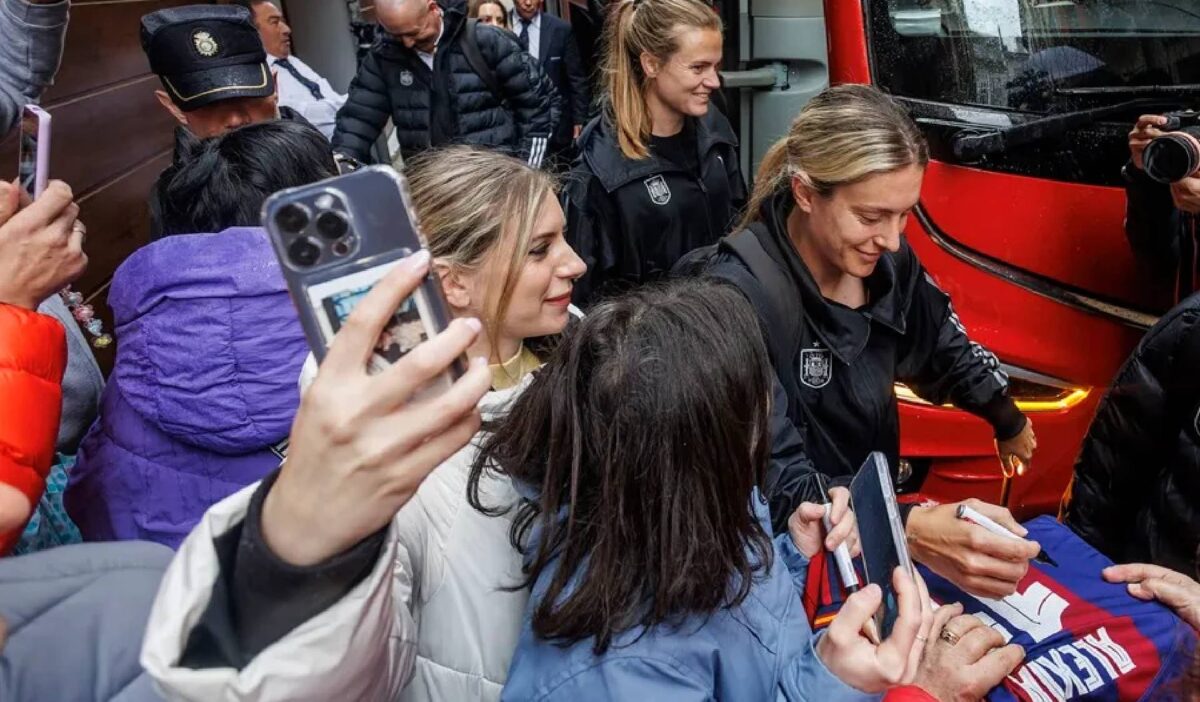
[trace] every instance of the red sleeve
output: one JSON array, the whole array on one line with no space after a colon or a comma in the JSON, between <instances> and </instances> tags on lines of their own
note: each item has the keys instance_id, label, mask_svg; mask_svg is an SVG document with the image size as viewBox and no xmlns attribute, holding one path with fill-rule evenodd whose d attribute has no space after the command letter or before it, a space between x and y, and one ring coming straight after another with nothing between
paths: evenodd
<instances>
[{"instance_id":1,"label":"red sleeve","mask_svg":"<svg viewBox=\"0 0 1200 702\"><path fill-rule=\"evenodd\" d=\"M914 685L900 687L894 688L888 691L884 697L882 702L938 702L937 698L934 697L924 690Z\"/></svg>"},{"instance_id":2,"label":"red sleeve","mask_svg":"<svg viewBox=\"0 0 1200 702\"><path fill-rule=\"evenodd\" d=\"M39 501L45 488L45 479L53 459L61 411L62 379L66 363L65 329L55 318L22 308L0 304L0 481L22 491L34 505ZM0 554L7 553L21 535L18 531L0 534Z\"/></svg>"}]
</instances>

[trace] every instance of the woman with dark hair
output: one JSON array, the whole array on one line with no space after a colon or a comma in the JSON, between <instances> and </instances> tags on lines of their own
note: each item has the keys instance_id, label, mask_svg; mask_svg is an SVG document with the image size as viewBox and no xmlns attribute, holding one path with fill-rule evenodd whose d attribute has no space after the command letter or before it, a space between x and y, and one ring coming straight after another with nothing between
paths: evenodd
<instances>
[{"instance_id":1,"label":"woman with dark hair","mask_svg":"<svg viewBox=\"0 0 1200 702\"><path fill-rule=\"evenodd\" d=\"M471 18L478 19L480 23L487 24L511 31L509 24L508 11L504 5L498 0L470 0L467 14Z\"/></svg>"},{"instance_id":2,"label":"woman with dark hair","mask_svg":"<svg viewBox=\"0 0 1200 702\"><path fill-rule=\"evenodd\" d=\"M502 700L630 700L725 699L857 700L912 678L932 619L915 582L898 569L894 576L901 615L891 637L876 647L858 633L880 602L880 588L872 585L851 597L824 637L814 641L801 600L809 557L847 540L856 549L852 514L839 494L830 535L821 534L822 505L803 504L792 516L788 532L773 540L761 492L769 448L770 368L754 312L739 291L728 284L691 279L650 287L596 306L579 324L487 438L474 465L470 487L472 504L485 511L495 507L479 492L480 481L493 471L509 476L528 499L517 510L510 538L526 555L523 586L533 586L529 608Z\"/></svg>"},{"instance_id":3,"label":"woman with dark hair","mask_svg":"<svg viewBox=\"0 0 1200 702\"><path fill-rule=\"evenodd\" d=\"M171 169L159 180L163 237L136 251L115 272L109 295L119 342L114 369L102 396L100 417L83 440L65 497L66 508L87 540L151 540L176 548L209 506L266 475L280 463L273 447L287 437L299 400L296 381L308 347L265 231L259 227L261 204L270 193L337 174L328 143L314 128L287 120L251 125L208 140L189 139Z\"/></svg>"}]
</instances>

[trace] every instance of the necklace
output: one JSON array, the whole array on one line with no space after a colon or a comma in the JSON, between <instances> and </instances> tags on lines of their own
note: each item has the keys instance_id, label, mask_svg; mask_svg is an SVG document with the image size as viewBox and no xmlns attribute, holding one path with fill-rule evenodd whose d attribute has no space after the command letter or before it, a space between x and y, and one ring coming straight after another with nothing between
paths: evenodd
<instances>
[{"instance_id":1,"label":"necklace","mask_svg":"<svg viewBox=\"0 0 1200 702\"><path fill-rule=\"evenodd\" d=\"M58 294L71 313L74 318L91 337L91 343L94 348L101 349L109 347L113 341L112 336L104 331L102 321L95 317L95 312L93 306L85 303L82 294L74 290L68 285L61 290Z\"/></svg>"}]
</instances>

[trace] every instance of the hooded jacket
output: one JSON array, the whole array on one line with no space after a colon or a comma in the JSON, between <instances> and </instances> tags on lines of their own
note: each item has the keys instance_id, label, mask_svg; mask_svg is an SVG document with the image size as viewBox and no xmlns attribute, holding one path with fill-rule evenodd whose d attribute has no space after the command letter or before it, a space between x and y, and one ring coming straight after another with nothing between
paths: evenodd
<instances>
[{"instance_id":1,"label":"hooded jacket","mask_svg":"<svg viewBox=\"0 0 1200 702\"><path fill-rule=\"evenodd\" d=\"M760 213L764 224L759 242L792 283L797 294L796 313L800 316L798 343L793 356L780 358L772 349L773 365L790 364L793 373L775 375L793 379L785 388L778 385L772 409L773 455L767 481L775 530L785 530L787 517L804 501L824 501L813 482L814 468L840 484L850 479L873 450L885 453L894 472L899 458L899 419L894 383L903 382L922 398L936 405L949 402L990 422L998 439L1005 440L1020 434L1026 421L1008 394L1008 379L994 354L969 339L948 297L927 274L904 239L898 251L881 255L874 272L864 281L870 302L855 310L826 299L789 239L786 222L794 200L786 189L766 201ZM710 273L729 280L745 292L771 335L773 314L767 292L738 256L722 251L714 261Z\"/></svg>"},{"instance_id":2,"label":"hooded jacket","mask_svg":"<svg viewBox=\"0 0 1200 702\"><path fill-rule=\"evenodd\" d=\"M1085 437L1077 463L1065 513L1065 523L1098 550L1116 562L1152 562L1194 576L1200 538L1200 373L1200 294L1192 295L1169 312L1149 331L1116 376Z\"/></svg>"},{"instance_id":3,"label":"hooded jacket","mask_svg":"<svg viewBox=\"0 0 1200 702\"><path fill-rule=\"evenodd\" d=\"M59 427L62 391L61 383L67 359L64 327L55 318L12 305L0 304L0 482L22 492L35 507L45 491L45 481L55 453L55 437ZM24 523L7 532L0 532L0 555L7 554L20 539Z\"/></svg>"},{"instance_id":4,"label":"hooded jacket","mask_svg":"<svg viewBox=\"0 0 1200 702\"><path fill-rule=\"evenodd\" d=\"M65 497L66 507L87 540L151 540L176 548L208 507L270 472L280 462L270 447L287 437L300 398L295 380L309 349L266 234L259 228L232 228L219 233L169 236L139 249L116 270L109 295L119 345L114 369L103 394L100 417L84 439Z\"/></svg>"},{"instance_id":5,"label":"hooded jacket","mask_svg":"<svg viewBox=\"0 0 1200 702\"><path fill-rule=\"evenodd\" d=\"M740 170L736 138L727 120L718 110L710 109L703 118L688 118L685 129L694 134L699 168L694 174L663 158L652 149L647 159L628 160L620 150L613 124L602 115L588 124L579 138L580 155L568 179L562 195L569 242L589 267L586 274L575 283L573 301L582 307L604 289L614 290L663 277L685 253L713 243L725 235L746 200L746 190Z\"/></svg>"},{"instance_id":6,"label":"hooded jacket","mask_svg":"<svg viewBox=\"0 0 1200 702\"><path fill-rule=\"evenodd\" d=\"M747 598L738 606L722 608L707 615L691 615L676 625L665 624L649 629L639 625L616 636L608 651L596 656L591 638L567 644L539 639L531 630L531 613L527 613L502 700L514 702L583 702L619 700L758 702L762 700L845 702L879 699L848 686L829 671L816 653L814 637L802 601L809 561L795 547L789 534L776 536L771 565L760 572ZM556 560L539 575L528 606L535 609L554 576ZM752 500L756 515L765 530L769 527L768 509L756 494Z\"/></svg>"},{"instance_id":7,"label":"hooded jacket","mask_svg":"<svg viewBox=\"0 0 1200 702\"><path fill-rule=\"evenodd\" d=\"M503 94L495 95L467 59L459 40L466 27L466 8L463 0L440 0L443 11L443 31L435 52L432 72L413 49L409 49L383 32L364 58L349 89L347 102L339 111L332 141L334 149L363 162L371 162L371 151L387 120L391 118L404 160L431 147L457 143L504 149L539 167L561 115L561 100L549 79L509 32L485 25L477 25L475 34L482 59L491 69Z\"/></svg>"}]
</instances>

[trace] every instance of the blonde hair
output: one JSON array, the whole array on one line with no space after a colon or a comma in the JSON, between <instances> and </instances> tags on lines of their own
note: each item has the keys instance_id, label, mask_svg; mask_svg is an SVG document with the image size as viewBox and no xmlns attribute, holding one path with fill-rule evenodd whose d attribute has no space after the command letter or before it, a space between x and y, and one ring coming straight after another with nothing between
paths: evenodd
<instances>
[{"instance_id":1,"label":"blonde hair","mask_svg":"<svg viewBox=\"0 0 1200 702\"><path fill-rule=\"evenodd\" d=\"M803 108L791 125L788 134L779 140L768 150L756 174L754 190L739 229L761 219L761 206L779 190L787 187L793 176L800 175L817 194L828 197L837 186L852 184L873 175L898 170L912 165L925 166L929 161L928 145L908 114L887 95L868 85L848 84L829 88L816 96Z\"/></svg>"},{"instance_id":2,"label":"blonde hair","mask_svg":"<svg viewBox=\"0 0 1200 702\"><path fill-rule=\"evenodd\" d=\"M539 213L547 198L556 197L557 183L551 174L533 168L523 161L494 151L464 146L454 146L428 151L413 159L403 169L409 181L411 202L427 246L435 261L461 271L476 271L487 262L494 260L497 269L488 277L482 319L496 354L499 335L518 279L527 257L529 245ZM501 255L508 250L507 262L492 258L493 253Z\"/></svg>"},{"instance_id":3,"label":"blonde hair","mask_svg":"<svg viewBox=\"0 0 1200 702\"><path fill-rule=\"evenodd\" d=\"M664 62L679 49L678 40L681 33L689 29L709 29L722 32L722 20L705 0L620 0L609 7L605 24L601 65L603 86L608 114L617 131L618 142L624 157L636 160L649 156L648 143L652 125L645 99L647 79L643 71L640 58L643 53L648 53Z\"/></svg>"}]
</instances>

